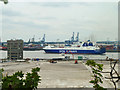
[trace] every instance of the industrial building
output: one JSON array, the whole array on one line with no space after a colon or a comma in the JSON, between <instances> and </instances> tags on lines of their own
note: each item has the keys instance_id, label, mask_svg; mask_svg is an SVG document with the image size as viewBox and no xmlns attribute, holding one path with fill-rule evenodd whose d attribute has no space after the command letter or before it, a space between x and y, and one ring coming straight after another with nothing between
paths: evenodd
<instances>
[{"instance_id":1,"label":"industrial building","mask_svg":"<svg viewBox=\"0 0 120 90\"><path fill-rule=\"evenodd\" d=\"M23 59L23 40L7 40L7 56L9 60L12 60Z\"/></svg>"}]
</instances>

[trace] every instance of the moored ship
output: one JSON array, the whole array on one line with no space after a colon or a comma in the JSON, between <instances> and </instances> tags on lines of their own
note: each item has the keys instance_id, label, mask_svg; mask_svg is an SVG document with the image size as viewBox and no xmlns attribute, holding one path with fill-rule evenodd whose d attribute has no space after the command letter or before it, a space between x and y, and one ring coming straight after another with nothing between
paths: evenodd
<instances>
[{"instance_id":1,"label":"moored ship","mask_svg":"<svg viewBox=\"0 0 120 90\"><path fill-rule=\"evenodd\" d=\"M44 48L43 48L46 53L59 53L72 54L103 54L107 51L106 50L105 48L101 46L101 47L96 46L95 44L94 46L92 42L83 42L82 44L78 46L64 47L60 48L62 47L54 47L48 46Z\"/></svg>"}]
</instances>

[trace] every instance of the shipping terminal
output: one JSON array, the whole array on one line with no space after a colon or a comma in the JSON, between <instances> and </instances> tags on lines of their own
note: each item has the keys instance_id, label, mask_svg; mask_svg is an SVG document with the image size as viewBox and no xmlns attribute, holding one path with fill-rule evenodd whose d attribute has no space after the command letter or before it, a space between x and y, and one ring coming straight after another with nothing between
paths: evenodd
<instances>
[{"instance_id":1,"label":"shipping terminal","mask_svg":"<svg viewBox=\"0 0 120 90\"><path fill-rule=\"evenodd\" d=\"M36 42L35 40L35 36L32 37L34 38L29 39L28 42L24 42L24 46L23 50L29 51L42 50L47 46L58 47L62 48L69 47L76 45L77 45L78 48L83 42L79 40L79 31L76 36L77 37L73 37L75 36L73 31L72 38L71 36L70 40L66 40L63 42L57 42L59 41L53 42L46 42L45 34L44 34L42 39ZM119 52L120 50L120 43L119 45L120 42L116 41L98 41L94 43L97 45L95 46L100 47L104 47L106 50L106 52ZM0 50L7 50L7 42L0 42ZM84 42L88 42L91 40L88 40Z\"/></svg>"}]
</instances>

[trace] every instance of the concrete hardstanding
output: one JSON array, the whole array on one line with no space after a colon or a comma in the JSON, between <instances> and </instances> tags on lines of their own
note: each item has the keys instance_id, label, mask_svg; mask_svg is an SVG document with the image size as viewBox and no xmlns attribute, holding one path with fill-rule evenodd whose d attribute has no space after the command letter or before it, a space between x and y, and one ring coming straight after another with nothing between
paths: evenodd
<instances>
[{"instance_id":1,"label":"concrete hardstanding","mask_svg":"<svg viewBox=\"0 0 120 90\"><path fill-rule=\"evenodd\" d=\"M31 72L31 69L36 67L40 67L40 71L39 74L40 75L42 79L41 83L39 83L38 88L91 88L94 86L90 83L89 82L92 78L91 68L90 67L85 65L86 64L81 61L78 61L78 64L74 64L75 61L58 61L57 63L53 63L47 62L43 60L44 61L38 61L22 62L13 62L1 63L0 65L4 70L4 75L6 74L11 75L17 71L23 71L24 73ZM113 88L113 84L109 81L111 80L105 80L107 79L103 78L103 83L104 84L100 85L106 88ZM104 71L108 71L110 70L109 66L109 62L106 61L105 63L104 61L102 62L104 65ZM103 74L103 77L109 77L109 75L105 74ZM98 63L100 63L99 61Z\"/></svg>"}]
</instances>

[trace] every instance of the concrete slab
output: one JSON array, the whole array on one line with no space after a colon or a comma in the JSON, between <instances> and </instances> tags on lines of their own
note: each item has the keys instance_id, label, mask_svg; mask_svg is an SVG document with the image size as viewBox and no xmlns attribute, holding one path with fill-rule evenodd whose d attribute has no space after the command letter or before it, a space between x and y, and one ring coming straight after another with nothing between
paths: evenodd
<instances>
[{"instance_id":1,"label":"concrete slab","mask_svg":"<svg viewBox=\"0 0 120 90\"><path fill-rule=\"evenodd\" d=\"M93 78L91 77L92 75L90 67L86 66L82 61L78 61L78 64L74 64L74 61L59 61L56 63L52 63L44 61L32 61L30 62L14 62L0 63L2 67L5 71L4 70L4 74L8 73L6 74L10 75L17 71L22 71L26 73L26 72L30 72L32 68L39 67L41 68L41 72L40 70L39 75L41 75L42 80L40 84L39 82L38 88L92 88L93 85L88 82ZM110 82L109 80L105 80L103 77L104 83L103 82L102 86L108 88L113 88L113 86ZM104 65L104 70L109 70L109 63L107 62L102 62ZM105 74L102 75L106 76ZM100 63L99 61L98 63Z\"/></svg>"}]
</instances>

